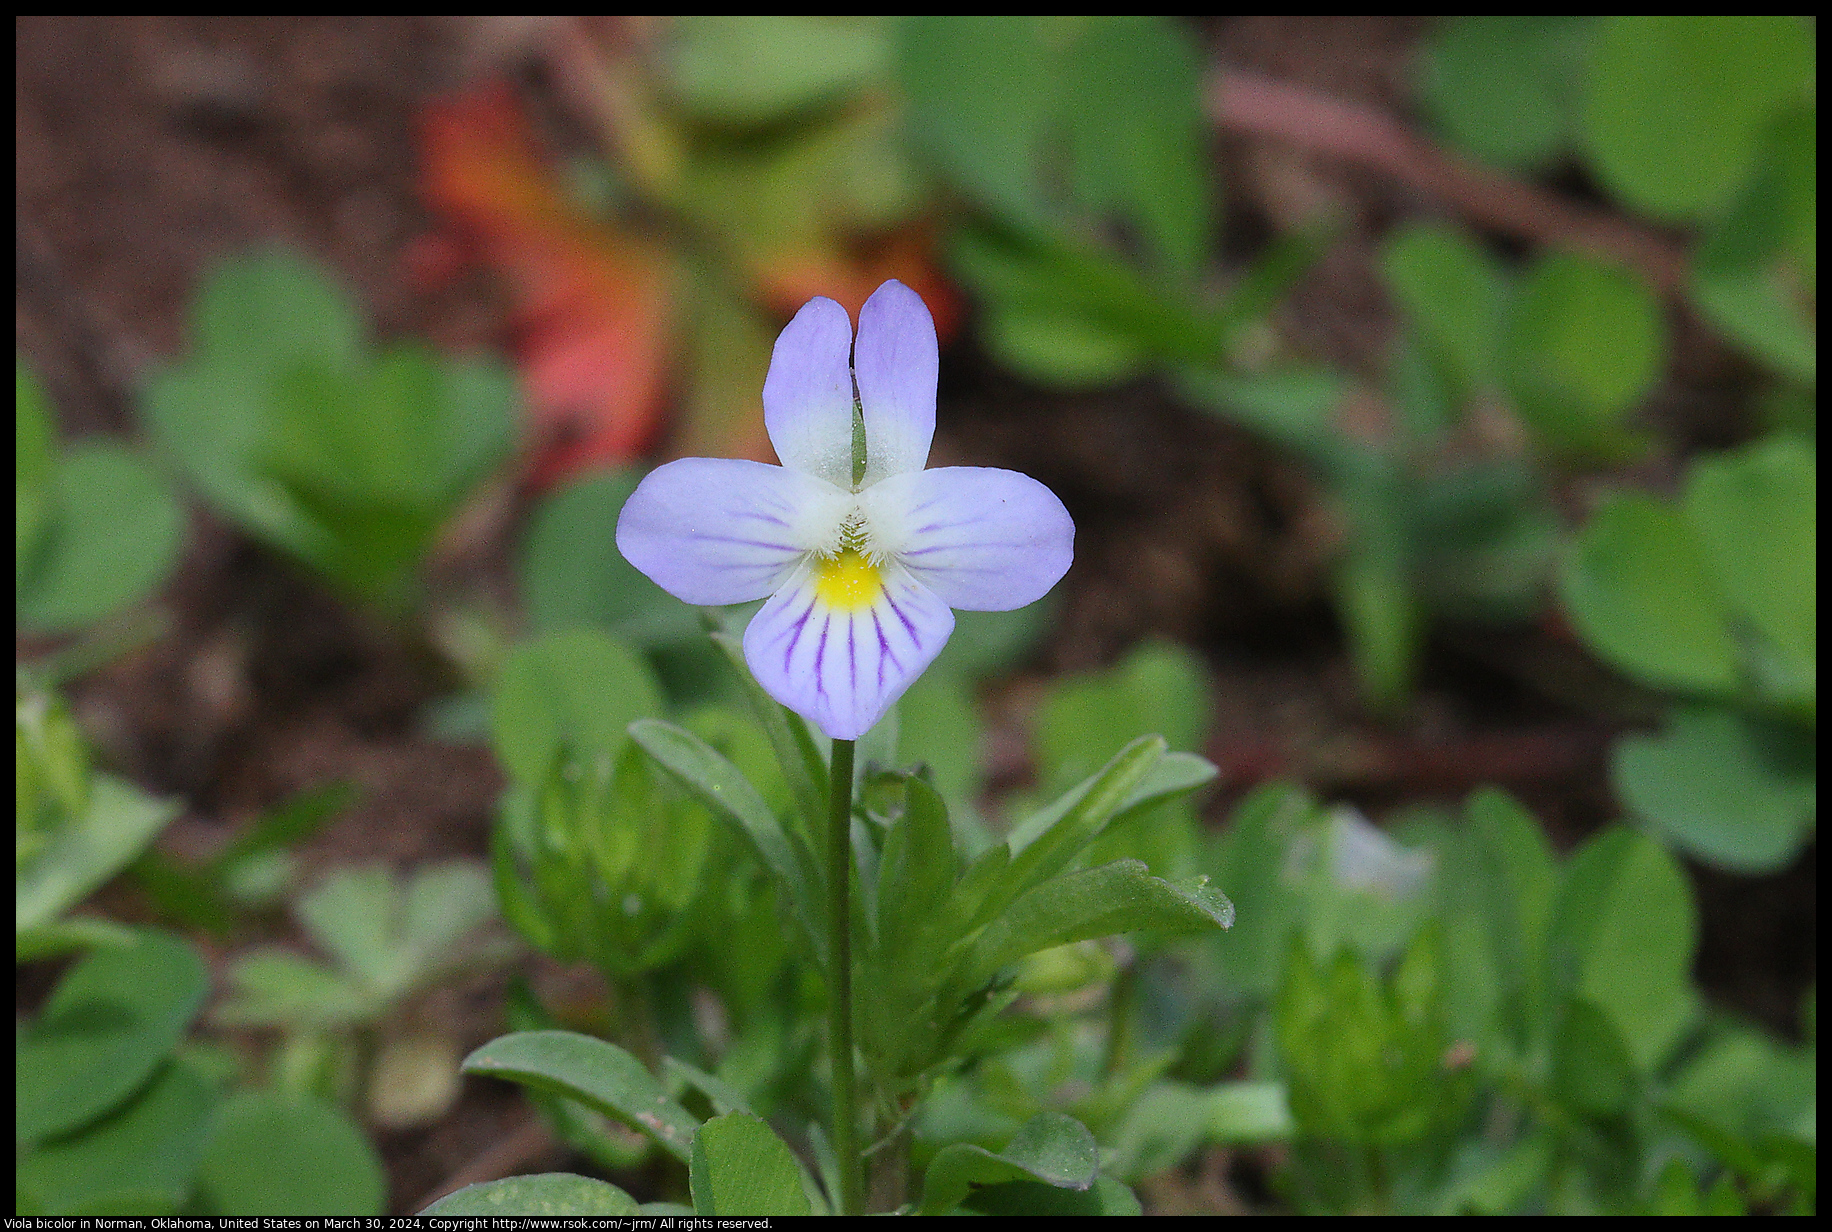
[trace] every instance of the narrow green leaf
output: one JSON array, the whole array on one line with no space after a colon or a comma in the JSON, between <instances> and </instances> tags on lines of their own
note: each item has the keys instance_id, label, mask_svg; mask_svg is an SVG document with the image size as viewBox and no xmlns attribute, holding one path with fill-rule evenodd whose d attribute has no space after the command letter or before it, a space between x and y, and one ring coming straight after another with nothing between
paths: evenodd
<instances>
[{"instance_id":1,"label":"narrow green leaf","mask_svg":"<svg viewBox=\"0 0 1832 1232\"><path fill-rule=\"evenodd\" d=\"M687 1162L698 1123L631 1054L605 1041L567 1031L533 1031L503 1036L474 1051L464 1062L463 1071L502 1078L577 1101L645 1133L681 1162Z\"/></svg>"},{"instance_id":2,"label":"narrow green leaf","mask_svg":"<svg viewBox=\"0 0 1832 1232\"><path fill-rule=\"evenodd\" d=\"M640 1213L641 1207L624 1190L599 1180L566 1173L547 1173L518 1176L466 1186L441 1198L420 1212L421 1216L465 1217L572 1216L633 1216Z\"/></svg>"},{"instance_id":3,"label":"narrow green leaf","mask_svg":"<svg viewBox=\"0 0 1832 1232\"><path fill-rule=\"evenodd\" d=\"M941 797L921 779L912 777L906 781L904 813L894 821L884 843L878 870L878 945L889 961L919 932L922 923L943 906L956 878L956 859L947 808Z\"/></svg>"},{"instance_id":4,"label":"narrow green leaf","mask_svg":"<svg viewBox=\"0 0 1832 1232\"><path fill-rule=\"evenodd\" d=\"M1077 941L1137 931L1185 933L1232 926L1234 911L1226 896L1208 886L1206 877L1178 884L1151 876L1142 861L1125 860L1049 880L1022 895L985 927L963 968L962 983L971 985L1027 954Z\"/></svg>"},{"instance_id":5,"label":"narrow green leaf","mask_svg":"<svg viewBox=\"0 0 1832 1232\"><path fill-rule=\"evenodd\" d=\"M1044 1112L1029 1120L1000 1153L967 1143L954 1143L939 1150L925 1173L919 1213L934 1215L953 1210L966 1198L972 1186L1036 1179L1056 1188L1087 1190L1095 1183L1099 1151L1092 1134L1076 1119L1060 1113Z\"/></svg>"},{"instance_id":6,"label":"narrow green leaf","mask_svg":"<svg viewBox=\"0 0 1832 1232\"><path fill-rule=\"evenodd\" d=\"M75 916L55 920L46 924L26 927L16 931L16 962L21 963L38 960L78 950L97 948L129 948L136 943L137 935L132 929L102 918Z\"/></svg>"},{"instance_id":7,"label":"narrow green leaf","mask_svg":"<svg viewBox=\"0 0 1832 1232\"><path fill-rule=\"evenodd\" d=\"M240 955L229 970L230 996L212 1010L212 1021L225 1026L336 1028L357 1024L378 1014L386 1004L372 993L316 963L285 950L270 947Z\"/></svg>"},{"instance_id":8,"label":"narrow green leaf","mask_svg":"<svg viewBox=\"0 0 1832 1232\"><path fill-rule=\"evenodd\" d=\"M826 814L827 766L806 724L765 692L749 669L739 640L727 634L716 632L709 636L730 664L744 690L754 715L768 739L810 834L821 832Z\"/></svg>"},{"instance_id":9,"label":"narrow green leaf","mask_svg":"<svg viewBox=\"0 0 1832 1232\"><path fill-rule=\"evenodd\" d=\"M697 1067L671 1056L663 1056L662 1073L671 1080L696 1089L706 1096L720 1116L733 1112L755 1115L745 1096L724 1080Z\"/></svg>"},{"instance_id":10,"label":"narrow green leaf","mask_svg":"<svg viewBox=\"0 0 1832 1232\"><path fill-rule=\"evenodd\" d=\"M1550 1089L1561 1102L1582 1115L1601 1117L1618 1116L1626 1109L1635 1087L1634 1064L1611 1015L1584 998L1567 998L1554 1035Z\"/></svg>"},{"instance_id":11,"label":"narrow green leaf","mask_svg":"<svg viewBox=\"0 0 1832 1232\"><path fill-rule=\"evenodd\" d=\"M1499 789L1483 788L1473 793L1465 807L1481 853L1481 864L1490 889L1485 896L1490 908L1491 937L1505 977L1515 985L1523 1014L1515 1021L1517 1041L1524 1044L1542 1028L1550 1009L1546 994L1548 940L1560 873L1540 824L1516 799Z\"/></svg>"},{"instance_id":12,"label":"narrow green leaf","mask_svg":"<svg viewBox=\"0 0 1832 1232\"><path fill-rule=\"evenodd\" d=\"M45 924L87 896L137 856L180 811L180 802L150 797L124 781L100 773L92 778L86 814L59 830L51 843L20 870L16 884L16 928Z\"/></svg>"},{"instance_id":13,"label":"narrow green leaf","mask_svg":"<svg viewBox=\"0 0 1832 1232\"><path fill-rule=\"evenodd\" d=\"M1459 402L1494 384L1497 372L1502 310L1506 287L1500 265L1463 232L1442 226L1418 224L1396 231L1382 246L1380 268L1389 291L1427 339L1434 357L1448 369Z\"/></svg>"},{"instance_id":14,"label":"narrow green leaf","mask_svg":"<svg viewBox=\"0 0 1832 1232\"><path fill-rule=\"evenodd\" d=\"M746 1216L810 1215L812 1211L803 1186L801 1167L792 1152L759 1116L735 1111L705 1122L693 1139L690 1163L690 1181L696 1215L725 1217Z\"/></svg>"},{"instance_id":15,"label":"narrow green leaf","mask_svg":"<svg viewBox=\"0 0 1832 1232\"><path fill-rule=\"evenodd\" d=\"M735 828L777 880L790 901L818 963L826 963L825 933L820 924L817 868L791 840L781 824L748 781L728 760L690 732L660 720L649 719L630 724L629 735L657 764L723 820Z\"/></svg>"}]
</instances>

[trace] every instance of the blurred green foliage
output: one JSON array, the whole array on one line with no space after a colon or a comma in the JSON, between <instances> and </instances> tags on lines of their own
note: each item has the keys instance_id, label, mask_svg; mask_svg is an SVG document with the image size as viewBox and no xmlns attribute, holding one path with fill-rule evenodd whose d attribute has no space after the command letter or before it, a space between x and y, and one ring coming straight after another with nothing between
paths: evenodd
<instances>
[{"instance_id":1,"label":"blurred green foliage","mask_svg":"<svg viewBox=\"0 0 1832 1232\"><path fill-rule=\"evenodd\" d=\"M321 272L298 257L279 251L224 262L201 290L192 308L190 357L153 378L141 401L141 418L169 464L221 515L319 572L336 589L396 620L416 607L416 570L443 522L509 454L514 435L515 387L508 374L490 362L444 360L413 344L372 351L353 305Z\"/></svg>"}]
</instances>

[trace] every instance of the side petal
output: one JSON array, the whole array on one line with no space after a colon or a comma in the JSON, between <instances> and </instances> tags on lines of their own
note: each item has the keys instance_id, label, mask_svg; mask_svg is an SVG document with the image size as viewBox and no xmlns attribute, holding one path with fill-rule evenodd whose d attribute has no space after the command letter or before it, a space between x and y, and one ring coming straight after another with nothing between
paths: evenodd
<instances>
[{"instance_id":1,"label":"side petal","mask_svg":"<svg viewBox=\"0 0 1832 1232\"><path fill-rule=\"evenodd\" d=\"M692 604L713 605L746 602L769 595L787 578L807 550L837 538L839 524L852 504L848 495L818 479L793 470L747 460L688 458L664 464L645 477L623 506L616 529L617 547L630 563L675 597Z\"/></svg>"},{"instance_id":2,"label":"side petal","mask_svg":"<svg viewBox=\"0 0 1832 1232\"><path fill-rule=\"evenodd\" d=\"M805 304L777 338L762 393L767 431L782 464L850 490L852 483L853 387L851 371L852 323L844 307L829 298L817 297Z\"/></svg>"},{"instance_id":3,"label":"side petal","mask_svg":"<svg viewBox=\"0 0 1832 1232\"><path fill-rule=\"evenodd\" d=\"M860 494L874 551L895 557L915 578L954 609L995 611L1012 610L1042 598L1066 572L1073 560L1074 525L1062 503L1044 484L1017 472L998 468L947 467L894 476Z\"/></svg>"},{"instance_id":4,"label":"side petal","mask_svg":"<svg viewBox=\"0 0 1832 1232\"><path fill-rule=\"evenodd\" d=\"M954 615L940 599L894 564L885 570L876 601L846 609L827 602L817 589L814 569L804 568L759 611L745 631L745 659L759 682L773 698L812 721L834 739L858 739L871 728L939 653L953 629Z\"/></svg>"},{"instance_id":5,"label":"side petal","mask_svg":"<svg viewBox=\"0 0 1832 1232\"><path fill-rule=\"evenodd\" d=\"M861 309L855 360L855 369L866 435L866 487L889 476L922 469L927 461L934 431L938 366L938 343L932 317L918 294L897 280L883 283Z\"/></svg>"}]
</instances>

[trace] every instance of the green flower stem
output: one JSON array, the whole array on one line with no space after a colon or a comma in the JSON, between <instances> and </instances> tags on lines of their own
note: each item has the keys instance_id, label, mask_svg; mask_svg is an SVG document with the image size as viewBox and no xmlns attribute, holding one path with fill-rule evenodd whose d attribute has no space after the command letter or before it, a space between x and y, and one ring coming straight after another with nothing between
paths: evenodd
<instances>
[{"instance_id":1,"label":"green flower stem","mask_svg":"<svg viewBox=\"0 0 1832 1232\"><path fill-rule=\"evenodd\" d=\"M851 952L850 941L850 844L851 798L855 750L853 741L835 739L832 744L828 838L828 905L829 951L832 963L828 1012L828 1032L832 1062L833 1113L832 1138L840 1179L840 1214L855 1216L863 1213L862 1161L857 1140L857 1113L852 1034Z\"/></svg>"}]
</instances>

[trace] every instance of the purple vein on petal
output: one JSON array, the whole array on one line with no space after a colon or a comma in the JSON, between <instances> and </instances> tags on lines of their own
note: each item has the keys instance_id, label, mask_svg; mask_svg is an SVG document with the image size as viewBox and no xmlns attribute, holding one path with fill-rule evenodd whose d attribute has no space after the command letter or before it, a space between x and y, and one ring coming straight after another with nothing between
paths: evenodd
<instances>
[{"instance_id":1,"label":"purple vein on petal","mask_svg":"<svg viewBox=\"0 0 1832 1232\"><path fill-rule=\"evenodd\" d=\"M824 661L824 653L828 635L832 622L830 616L824 619L814 658L813 671L817 696L826 696L822 672L822 668Z\"/></svg>"},{"instance_id":2,"label":"purple vein on petal","mask_svg":"<svg viewBox=\"0 0 1832 1232\"><path fill-rule=\"evenodd\" d=\"M913 643L919 645L919 639L913 623L904 613L887 588L885 595L886 602L896 614L908 633Z\"/></svg>"},{"instance_id":3,"label":"purple vein on petal","mask_svg":"<svg viewBox=\"0 0 1832 1232\"><path fill-rule=\"evenodd\" d=\"M787 646L784 657L784 672L788 671L789 663L817 600L811 595L808 606L800 616L795 618L785 631Z\"/></svg>"}]
</instances>

